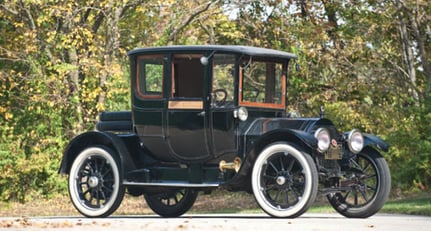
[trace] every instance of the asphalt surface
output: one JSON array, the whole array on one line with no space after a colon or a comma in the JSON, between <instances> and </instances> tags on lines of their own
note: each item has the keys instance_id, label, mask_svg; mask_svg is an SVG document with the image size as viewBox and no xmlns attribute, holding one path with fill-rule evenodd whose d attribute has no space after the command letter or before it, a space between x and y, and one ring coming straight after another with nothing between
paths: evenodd
<instances>
[{"instance_id":1,"label":"asphalt surface","mask_svg":"<svg viewBox=\"0 0 431 231\"><path fill-rule=\"evenodd\" d=\"M113 216L108 218L98 219L91 219L80 217L43 217L21 218L0 218L0 230L89 230L93 231L130 230L155 230L159 231L188 230L228 231L242 230L246 231L255 230L263 231L288 230L311 230L315 231L324 230L332 231L337 230L364 230L381 231L385 230L392 231L398 230L407 231L427 231L431 230L431 217L403 215L383 214L378 214L366 219L353 219L345 218L337 214L307 213L298 218L292 219L282 219L272 218L263 214L225 214L201 215L187 214L179 218L161 218L157 216Z\"/></svg>"}]
</instances>

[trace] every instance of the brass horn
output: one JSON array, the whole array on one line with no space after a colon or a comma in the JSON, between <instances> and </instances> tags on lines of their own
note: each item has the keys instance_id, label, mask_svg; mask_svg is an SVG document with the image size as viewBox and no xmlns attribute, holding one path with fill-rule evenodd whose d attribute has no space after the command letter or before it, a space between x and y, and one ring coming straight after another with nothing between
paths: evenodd
<instances>
[{"instance_id":1,"label":"brass horn","mask_svg":"<svg viewBox=\"0 0 431 231\"><path fill-rule=\"evenodd\" d=\"M225 160L221 160L219 163L219 168L221 172L225 172L227 170L236 170L234 171L238 172L241 166L242 161L241 160L239 157L237 157L232 161L234 162L226 162Z\"/></svg>"}]
</instances>

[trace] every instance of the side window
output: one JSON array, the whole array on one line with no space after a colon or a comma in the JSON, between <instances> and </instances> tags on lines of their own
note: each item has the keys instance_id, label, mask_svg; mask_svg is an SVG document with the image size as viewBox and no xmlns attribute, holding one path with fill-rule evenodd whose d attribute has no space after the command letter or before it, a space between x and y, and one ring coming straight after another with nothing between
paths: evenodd
<instances>
[{"instance_id":1,"label":"side window","mask_svg":"<svg viewBox=\"0 0 431 231\"><path fill-rule=\"evenodd\" d=\"M146 98L161 98L163 93L163 56L143 56L138 58L137 63L137 87L138 93L141 97Z\"/></svg>"},{"instance_id":2,"label":"side window","mask_svg":"<svg viewBox=\"0 0 431 231\"><path fill-rule=\"evenodd\" d=\"M175 54L173 57L172 95L173 97L178 98L203 98L203 89L204 67L200 61L201 54Z\"/></svg>"},{"instance_id":3,"label":"side window","mask_svg":"<svg viewBox=\"0 0 431 231\"><path fill-rule=\"evenodd\" d=\"M217 101L234 102L234 86L235 64L235 55L227 54L215 54L213 60L213 76L212 91L215 95L215 100Z\"/></svg>"},{"instance_id":4,"label":"side window","mask_svg":"<svg viewBox=\"0 0 431 231\"><path fill-rule=\"evenodd\" d=\"M284 104L284 83L283 64L271 61L261 60L244 59L242 67L242 102L246 104L260 105L264 106L265 104L269 106L281 105Z\"/></svg>"}]
</instances>

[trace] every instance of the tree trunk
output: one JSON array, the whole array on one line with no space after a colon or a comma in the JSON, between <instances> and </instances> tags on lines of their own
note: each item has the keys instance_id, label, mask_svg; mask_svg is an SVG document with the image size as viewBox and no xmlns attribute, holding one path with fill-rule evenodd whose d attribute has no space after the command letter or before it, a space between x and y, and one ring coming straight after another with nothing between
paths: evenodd
<instances>
[{"instance_id":1,"label":"tree trunk","mask_svg":"<svg viewBox=\"0 0 431 231\"><path fill-rule=\"evenodd\" d=\"M105 50L103 60L106 72L105 70L100 76L99 81L100 87L102 90L98 97L98 102L96 103L100 106L105 105L107 92L106 87L106 83L111 73L109 69L113 64L116 56L118 52L120 45L120 40L119 42L120 37L119 26L118 24L123 13L124 7L120 6L116 6L114 10L108 10L112 12L106 19L106 27L107 33L105 46Z\"/></svg>"},{"instance_id":2,"label":"tree trunk","mask_svg":"<svg viewBox=\"0 0 431 231\"><path fill-rule=\"evenodd\" d=\"M72 106L76 112L75 119L77 120L72 122L72 132L73 132L72 136L73 136L80 133L84 131L83 110L80 93L79 72L79 68L76 68L69 73L70 78L69 85L70 91L70 95L72 99L71 101L73 105ZM75 66L78 67L78 58L77 55L76 50L72 49L68 49L68 55L70 62L70 64Z\"/></svg>"}]
</instances>

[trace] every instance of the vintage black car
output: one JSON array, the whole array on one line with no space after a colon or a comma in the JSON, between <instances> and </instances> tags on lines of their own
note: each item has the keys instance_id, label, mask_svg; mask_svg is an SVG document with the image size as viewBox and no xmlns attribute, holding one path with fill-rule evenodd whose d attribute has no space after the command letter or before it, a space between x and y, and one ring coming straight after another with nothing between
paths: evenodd
<instances>
[{"instance_id":1,"label":"vintage black car","mask_svg":"<svg viewBox=\"0 0 431 231\"><path fill-rule=\"evenodd\" d=\"M95 131L89 131L75 137L65 150L59 172L69 175L69 192L72 203L81 214L88 217L107 217L119 207L126 192L133 196L143 195L149 207L162 217L178 217L191 208L200 192L208 193L217 188L233 191L243 191L252 193L261 209L271 216L289 218L300 216L312 205L318 193L324 194L335 210L346 217L365 218L377 213L387 200L391 183L390 173L386 162L379 151L388 151L388 145L377 136L363 133L356 129L345 132L339 132L332 122L321 114L313 118L302 118L286 112L288 67L293 65L296 58L294 54L270 49L242 46L205 45L201 46L171 46L135 49L129 52L131 76L131 111L105 112L100 115Z\"/></svg>"}]
</instances>

